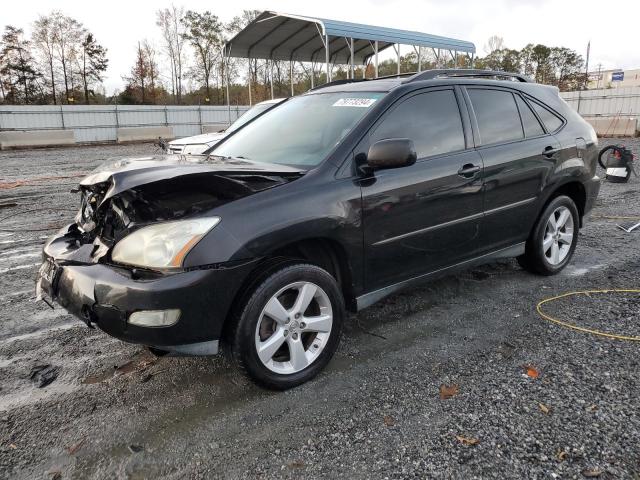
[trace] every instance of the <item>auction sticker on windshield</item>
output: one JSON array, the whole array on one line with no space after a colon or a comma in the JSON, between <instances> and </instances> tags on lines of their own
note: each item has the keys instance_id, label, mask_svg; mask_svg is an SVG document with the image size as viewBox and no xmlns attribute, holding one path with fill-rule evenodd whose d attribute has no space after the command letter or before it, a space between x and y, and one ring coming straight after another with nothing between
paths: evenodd
<instances>
[{"instance_id":1,"label":"auction sticker on windshield","mask_svg":"<svg viewBox=\"0 0 640 480\"><path fill-rule=\"evenodd\" d=\"M371 98L341 98L336 101L332 106L337 107L358 107L367 108L371 106L377 99Z\"/></svg>"}]
</instances>

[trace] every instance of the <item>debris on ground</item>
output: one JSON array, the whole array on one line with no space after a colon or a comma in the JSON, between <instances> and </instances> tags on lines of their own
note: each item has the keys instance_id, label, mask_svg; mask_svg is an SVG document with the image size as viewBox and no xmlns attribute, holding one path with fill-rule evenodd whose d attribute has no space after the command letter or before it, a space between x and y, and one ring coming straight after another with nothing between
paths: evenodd
<instances>
[{"instance_id":1,"label":"debris on ground","mask_svg":"<svg viewBox=\"0 0 640 480\"><path fill-rule=\"evenodd\" d=\"M36 383L38 388L43 388L47 386L53 382L58 377L60 369L59 367L48 364L40 364L34 366L31 370L29 375L29 379Z\"/></svg>"},{"instance_id":2,"label":"debris on ground","mask_svg":"<svg viewBox=\"0 0 640 480\"><path fill-rule=\"evenodd\" d=\"M458 394L459 393L459 389L458 385L454 384L453 385L449 385L441 384L439 390L439 394L441 399L448 399Z\"/></svg>"},{"instance_id":3,"label":"debris on ground","mask_svg":"<svg viewBox=\"0 0 640 480\"><path fill-rule=\"evenodd\" d=\"M481 442L480 441L479 439L471 437L468 437L460 435L456 435L456 439L461 443L465 445L470 446L476 445Z\"/></svg>"},{"instance_id":4,"label":"debris on ground","mask_svg":"<svg viewBox=\"0 0 640 480\"><path fill-rule=\"evenodd\" d=\"M537 379L540 375L538 370L534 367L530 365L524 365L523 367L527 376L533 379Z\"/></svg>"}]
</instances>

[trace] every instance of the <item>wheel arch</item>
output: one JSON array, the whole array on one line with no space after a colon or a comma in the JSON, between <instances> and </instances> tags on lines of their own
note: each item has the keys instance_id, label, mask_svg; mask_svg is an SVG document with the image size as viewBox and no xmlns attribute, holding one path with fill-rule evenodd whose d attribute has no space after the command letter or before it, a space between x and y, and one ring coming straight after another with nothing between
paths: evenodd
<instances>
[{"instance_id":1,"label":"wheel arch","mask_svg":"<svg viewBox=\"0 0 640 480\"><path fill-rule=\"evenodd\" d=\"M345 248L337 240L326 237L314 237L312 238L301 239L285 244L275 245L262 255L262 259L248 275L234 297L230 311L225 322L224 330L227 331L230 324L229 320L248 293L259 283L276 270L301 261L319 266L328 272L336 279L344 298L347 310L356 312L354 277L351 264Z\"/></svg>"},{"instance_id":2,"label":"wheel arch","mask_svg":"<svg viewBox=\"0 0 640 480\"><path fill-rule=\"evenodd\" d=\"M553 199L561 195L566 195L574 201L578 210L579 218L579 225L581 229L584 222L583 218L585 213L587 198L586 190L582 182L575 180L568 180L554 187L546 197L539 209L538 216L541 214Z\"/></svg>"}]
</instances>

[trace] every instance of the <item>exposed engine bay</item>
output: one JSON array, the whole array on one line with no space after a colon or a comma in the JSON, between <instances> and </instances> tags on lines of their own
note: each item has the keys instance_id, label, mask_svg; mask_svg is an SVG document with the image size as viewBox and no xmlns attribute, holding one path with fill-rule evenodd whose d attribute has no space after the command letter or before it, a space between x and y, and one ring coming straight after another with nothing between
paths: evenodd
<instances>
[{"instance_id":1,"label":"exposed engine bay","mask_svg":"<svg viewBox=\"0 0 640 480\"><path fill-rule=\"evenodd\" d=\"M122 192L104 200L112 185L110 181L89 185L81 185L81 207L75 219L83 238L83 243L90 243L97 236L108 245L115 243L128 233L132 227L177 219L209 210L226 203L287 182L291 179L284 176L275 176L252 174L228 174L198 173L141 185Z\"/></svg>"}]
</instances>

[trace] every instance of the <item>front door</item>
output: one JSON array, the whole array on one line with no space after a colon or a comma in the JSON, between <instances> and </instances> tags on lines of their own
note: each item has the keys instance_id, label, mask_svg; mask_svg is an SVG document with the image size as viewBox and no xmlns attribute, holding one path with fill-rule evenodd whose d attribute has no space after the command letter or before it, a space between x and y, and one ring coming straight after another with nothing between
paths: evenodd
<instances>
[{"instance_id":1,"label":"front door","mask_svg":"<svg viewBox=\"0 0 640 480\"><path fill-rule=\"evenodd\" d=\"M369 177L361 180L365 258L365 288L371 291L457 263L474 256L478 249L479 229L483 213L482 182L482 159L475 150L467 148L460 107L465 108L451 87L421 91L399 100L374 126L367 137L356 150L356 157L365 155L370 145L380 140L390 138L409 138L414 142L418 158L414 165L396 169L378 170Z\"/></svg>"}]
</instances>

